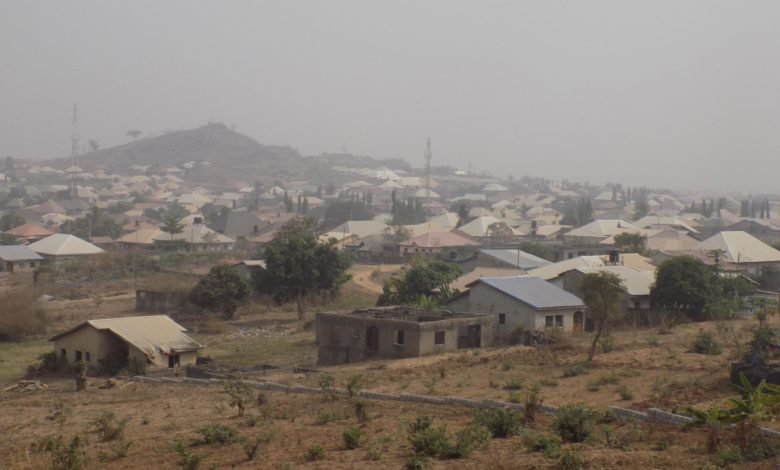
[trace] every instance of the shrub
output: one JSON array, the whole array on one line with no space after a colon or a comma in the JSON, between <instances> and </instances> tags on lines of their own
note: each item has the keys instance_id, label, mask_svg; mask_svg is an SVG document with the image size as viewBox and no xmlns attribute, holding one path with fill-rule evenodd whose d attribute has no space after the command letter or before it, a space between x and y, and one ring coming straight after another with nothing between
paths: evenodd
<instances>
[{"instance_id":1,"label":"shrub","mask_svg":"<svg viewBox=\"0 0 780 470\"><path fill-rule=\"evenodd\" d=\"M368 447L366 454L367 459L372 461L376 461L380 459L381 457L381 448L373 445L372 445Z\"/></svg>"},{"instance_id":2,"label":"shrub","mask_svg":"<svg viewBox=\"0 0 780 470\"><path fill-rule=\"evenodd\" d=\"M132 444L132 441L126 441L122 440L114 443L111 447L111 453L106 452L102 451L98 452L98 459L102 462L111 462L125 458L129 449Z\"/></svg>"},{"instance_id":3,"label":"shrub","mask_svg":"<svg viewBox=\"0 0 780 470\"><path fill-rule=\"evenodd\" d=\"M235 378L233 379L229 379L222 382L223 392L227 394L230 400L230 406L237 408L237 415L240 417L244 416L246 407L251 403L254 397L252 387L245 382L240 378Z\"/></svg>"},{"instance_id":4,"label":"shrub","mask_svg":"<svg viewBox=\"0 0 780 470\"><path fill-rule=\"evenodd\" d=\"M543 400L541 393L540 387L537 383L526 392L524 403L524 416L526 423L531 423L535 422L537 412L542 404Z\"/></svg>"},{"instance_id":5,"label":"shrub","mask_svg":"<svg viewBox=\"0 0 780 470\"><path fill-rule=\"evenodd\" d=\"M198 432L204 437L199 441L195 442L195 444L204 444L208 445L213 444L218 444L223 445L240 441L241 438L237 430L228 426L217 424L211 424L199 429Z\"/></svg>"},{"instance_id":6,"label":"shrub","mask_svg":"<svg viewBox=\"0 0 780 470\"><path fill-rule=\"evenodd\" d=\"M696 353L710 355L718 355L722 353L721 347L714 337L713 333L705 331L700 331L694 343L694 350Z\"/></svg>"},{"instance_id":7,"label":"shrub","mask_svg":"<svg viewBox=\"0 0 780 470\"><path fill-rule=\"evenodd\" d=\"M365 423L369 421L368 408L368 401L363 399L358 398L354 400L354 408L356 416L358 423Z\"/></svg>"},{"instance_id":8,"label":"shrub","mask_svg":"<svg viewBox=\"0 0 780 470\"><path fill-rule=\"evenodd\" d=\"M614 351L616 348L616 343L614 337L610 336L600 340L601 349L603 353L608 353Z\"/></svg>"},{"instance_id":9,"label":"shrub","mask_svg":"<svg viewBox=\"0 0 780 470\"><path fill-rule=\"evenodd\" d=\"M362 375L358 374L354 374L349 377L347 382L346 387L348 393L350 397L354 396L362 387Z\"/></svg>"},{"instance_id":10,"label":"shrub","mask_svg":"<svg viewBox=\"0 0 780 470\"><path fill-rule=\"evenodd\" d=\"M444 457L449 458L458 459L467 457L472 451L485 448L492 437L490 432L483 426L472 423L460 430L455 436L455 443L445 452Z\"/></svg>"},{"instance_id":11,"label":"shrub","mask_svg":"<svg viewBox=\"0 0 780 470\"><path fill-rule=\"evenodd\" d=\"M648 342L650 346L654 347L658 347L659 345L659 341L657 336L655 335L651 337Z\"/></svg>"},{"instance_id":12,"label":"shrub","mask_svg":"<svg viewBox=\"0 0 780 470\"><path fill-rule=\"evenodd\" d=\"M92 420L89 424L89 432L96 433L104 443L105 442L121 439L123 436L124 430L131 417L126 417L121 420L117 419L113 412L104 412L98 417Z\"/></svg>"},{"instance_id":13,"label":"shrub","mask_svg":"<svg viewBox=\"0 0 780 470\"><path fill-rule=\"evenodd\" d=\"M564 450L560 455L558 465L561 470L579 470L585 468L585 462L581 455L577 452L573 450Z\"/></svg>"},{"instance_id":14,"label":"shrub","mask_svg":"<svg viewBox=\"0 0 780 470\"><path fill-rule=\"evenodd\" d=\"M47 316L37 299L37 295L32 290L20 289L13 289L0 294L0 341L18 341L28 336L46 333Z\"/></svg>"},{"instance_id":15,"label":"shrub","mask_svg":"<svg viewBox=\"0 0 780 470\"><path fill-rule=\"evenodd\" d=\"M201 460L205 457L201 454L197 454L190 452L188 448L181 442L177 442L174 447L174 450L179 454L180 458L178 463L180 467L186 470L198 470Z\"/></svg>"},{"instance_id":16,"label":"shrub","mask_svg":"<svg viewBox=\"0 0 780 470\"><path fill-rule=\"evenodd\" d=\"M633 394L628 388L626 385L621 385L618 389L617 391L621 399L621 400L628 401L635 399Z\"/></svg>"},{"instance_id":17,"label":"shrub","mask_svg":"<svg viewBox=\"0 0 780 470\"><path fill-rule=\"evenodd\" d=\"M445 426L434 428L432 418L425 416L415 418L417 420L409 426L408 437L410 443L414 454L421 456L431 457L443 454L450 448L449 440Z\"/></svg>"},{"instance_id":18,"label":"shrub","mask_svg":"<svg viewBox=\"0 0 780 470\"><path fill-rule=\"evenodd\" d=\"M579 363L566 369L563 373L563 378L568 378L577 376L585 374L588 372L588 367L586 363Z\"/></svg>"},{"instance_id":19,"label":"shrub","mask_svg":"<svg viewBox=\"0 0 780 470\"><path fill-rule=\"evenodd\" d=\"M328 424L332 422L340 420L345 417L336 412L323 410L319 410L316 417L315 424L319 425L323 425Z\"/></svg>"},{"instance_id":20,"label":"shrub","mask_svg":"<svg viewBox=\"0 0 780 470\"><path fill-rule=\"evenodd\" d=\"M311 461L322 460L325 456L325 450L322 446L318 445L313 445L307 449L306 454L306 460Z\"/></svg>"},{"instance_id":21,"label":"shrub","mask_svg":"<svg viewBox=\"0 0 780 470\"><path fill-rule=\"evenodd\" d=\"M513 391L520 390L522 387L522 383L520 380L516 379L510 379L506 384L503 389Z\"/></svg>"},{"instance_id":22,"label":"shrub","mask_svg":"<svg viewBox=\"0 0 780 470\"><path fill-rule=\"evenodd\" d=\"M556 387L559 385L558 381L552 378L542 378L539 383L541 386L548 387Z\"/></svg>"},{"instance_id":23,"label":"shrub","mask_svg":"<svg viewBox=\"0 0 780 470\"><path fill-rule=\"evenodd\" d=\"M98 372L102 375L112 376L116 375L129 364L127 354L120 351L112 351L103 358L98 359Z\"/></svg>"},{"instance_id":24,"label":"shrub","mask_svg":"<svg viewBox=\"0 0 780 470\"><path fill-rule=\"evenodd\" d=\"M523 398L520 392L513 390L509 392L508 402L513 403L513 404L517 404L521 403Z\"/></svg>"},{"instance_id":25,"label":"shrub","mask_svg":"<svg viewBox=\"0 0 780 470\"><path fill-rule=\"evenodd\" d=\"M620 382L620 377L615 373L611 373L609 374L604 374L599 377L593 382L597 386L601 386L611 384L616 384Z\"/></svg>"},{"instance_id":26,"label":"shrub","mask_svg":"<svg viewBox=\"0 0 780 470\"><path fill-rule=\"evenodd\" d=\"M247 458L247 461L251 461L255 459L259 450L260 446L263 440L257 437L254 441L250 442L245 442L243 445L243 449Z\"/></svg>"},{"instance_id":27,"label":"shrub","mask_svg":"<svg viewBox=\"0 0 780 470\"><path fill-rule=\"evenodd\" d=\"M719 448L716 453L715 460L716 464L720 467L724 467L731 464L738 464L742 462L743 458L739 448L737 447L728 446L728 447Z\"/></svg>"},{"instance_id":28,"label":"shrub","mask_svg":"<svg viewBox=\"0 0 780 470\"><path fill-rule=\"evenodd\" d=\"M67 359L59 355L53 351L42 354L37 357L38 363L28 367L28 375L35 375L54 374L59 375L69 373L70 370Z\"/></svg>"},{"instance_id":29,"label":"shrub","mask_svg":"<svg viewBox=\"0 0 780 470\"><path fill-rule=\"evenodd\" d=\"M475 411L475 417L474 422L485 427L491 434L494 438L503 438L513 436L519 433L523 419L519 413L503 408L491 408L489 409L480 409Z\"/></svg>"},{"instance_id":30,"label":"shrub","mask_svg":"<svg viewBox=\"0 0 780 470\"><path fill-rule=\"evenodd\" d=\"M664 451L670 447L671 447L672 443L672 441L670 437L666 435L664 435L659 438L656 442L654 446L653 445L654 450L660 451Z\"/></svg>"},{"instance_id":31,"label":"shrub","mask_svg":"<svg viewBox=\"0 0 780 470\"><path fill-rule=\"evenodd\" d=\"M629 450L631 443L642 441L644 438L644 433L640 428L632 426L628 426L617 430L613 430L608 428L604 430L604 435L607 447L624 450Z\"/></svg>"},{"instance_id":32,"label":"shrub","mask_svg":"<svg viewBox=\"0 0 780 470\"><path fill-rule=\"evenodd\" d=\"M319 385L322 391L327 395L332 397L334 392L333 391L335 384L335 379L331 374L325 373L321 375L319 381Z\"/></svg>"},{"instance_id":33,"label":"shrub","mask_svg":"<svg viewBox=\"0 0 780 470\"><path fill-rule=\"evenodd\" d=\"M413 452L404 466L404 470L427 470L430 466L430 462L428 456L419 455Z\"/></svg>"},{"instance_id":34,"label":"shrub","mask_svg":"<svg viewBox=\"0 0 780 470\"><path fill-rule=\"evenodd\" d=\"M553 458L559 456L561 445L561 440L558 436L539 433L533 433L525 436L524 439L524 443L529 450L535 452L542 452L547 457Z\"/></svg>"},{"instance_id":35,"label":"shrub","mask_svg":"<svg viewBox=\"0 0 780 470\"><path fill-rule=\"evenodd\" d=\"M554 420L553 427L561 438L565 441L570 442L583 442L592 435L596 417L594 411L584 405L578 404L572 404L561 407L556 413Z\"/></svg>"},{"instance_id":36,"label":"shrub","mask_svg":"<svg viewBox=\"0 0 780 470\"><path fill-rule=\"evenodd\" d=\"M80 470L86 468L87 461L86 454L83 449L83 443L80 437L76 436L66 445L61 435L56 438L48 438L45 442L43 448L45 451L51 454L51 466L52 470Z\"/></svg>"},{"instance_id":37,"label":"shrub","mask_svg":"<svg viewBox=\"0 0 780 470\"><path fill-rule=\"evenodd\" d=\"M363 435L363 431L357 427L351 427L343 432L342 437L344 444L345 448L350 450L359 448L361 439Z\"/></svg>"}]
</instances>

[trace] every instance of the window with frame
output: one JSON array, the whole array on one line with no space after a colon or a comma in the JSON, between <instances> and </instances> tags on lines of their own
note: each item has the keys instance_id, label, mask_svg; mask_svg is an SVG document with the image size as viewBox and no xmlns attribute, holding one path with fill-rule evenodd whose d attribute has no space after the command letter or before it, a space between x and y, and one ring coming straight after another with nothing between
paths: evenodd
<instances>
[{"instance_id":1,"label":"window with frame","mask_svg":"<svg viewBox=\"0 0 780 470\"><path fill-rule=\"evenodd\" d=\"M545 327L548 328L552 328L554 325L554 316L552 315L547 315L549 316L545 316Z\"/></svg>"},{"instance_id":2,"label":"window with frame","mask_svg":"<svg viewBox=\"0 0 780 470\"><path fill-rule=\"evenodd\" d=\"M436 331L434 337L434 344L437 345L444 345L445 343L445 331L443 330L441 331Z\"/></svg>"},{"instance_id":3,"label":"window with frame","mask_svg":"<svg viewBox=\"0 0 780 470\"><path fill-rule=\"evenodd\" d=\"M84 353L85 357L85 361L89 362L90 360L91 362L91 356L90 352L86 352Z\"/></svg>"},{"instance_id":4,"label":"window with frame","mask_svg":"<svg viewBox=\"0 0 780 470\"><path fill-rule=\"evenodd\" d=\"M506 314L502 313L501 312L498 316L498 324L501 325L505 325L506 323Z\"/></svg>"},{"instance_id":5,"label":"window with frame","mask_svg":"<svg viewBox=\"0 0 780 470\"><path fill-rule=\"evenodd\" d=\"M555 327L559 328L563 328L563 315L556 315L555 318L554 323L555 321Z\"/></svg>"},{"instance_id":6,"label":"window with frame","mask_svg":"<svg viewBox=\"0 0 780 470\"><path fill-rule=\"evenodd\" d=\"M404 330L397 330L396 333L395 344L398 345L403 345L404 343Z\"/></svg>"}]
</instances>

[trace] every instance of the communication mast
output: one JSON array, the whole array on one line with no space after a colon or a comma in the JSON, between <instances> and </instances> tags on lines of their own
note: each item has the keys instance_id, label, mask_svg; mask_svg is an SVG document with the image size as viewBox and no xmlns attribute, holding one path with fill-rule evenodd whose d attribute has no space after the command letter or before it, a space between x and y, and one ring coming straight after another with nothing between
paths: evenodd
<instances>
[{"instance_id":1,"label":"communication mast","mask_svg":"<svg viewBox=\"0 0 780 470\"><path fill-rule=\"evenodd\" d=\"M432 153L431 146L431 140L428 136L425 155L425 159L426 189L426 211L430 211L430 204L431 182L430 178Z\"/></svg>"},{"instance_id":2,"label":"communication mast","mask_svg":"<svg viewBox=\"0 0 780 470\"><path fill-rule=\"evenodd\" d=\"M80 147L78 131L78 105L74 103L73 106L72 129L72 139L71 162L70 174L71 194L72 197L77 197L77 170L79 162L79 149Z\"/></svg>"}]
</instances>

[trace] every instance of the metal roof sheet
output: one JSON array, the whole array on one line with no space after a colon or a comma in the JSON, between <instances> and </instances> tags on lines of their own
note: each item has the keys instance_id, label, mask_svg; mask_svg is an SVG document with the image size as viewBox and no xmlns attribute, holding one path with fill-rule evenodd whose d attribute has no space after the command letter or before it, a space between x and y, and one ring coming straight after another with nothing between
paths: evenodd
<instances>
[{"instance_id":1,"label":"metal roof sheet","mask_svg":"<svg viewBox=\"0 0 780 470\"><path fill-rule=\"evenodd\" d=\"M536 276L514 276L516 277L482 278L478 280L504 293L537 309L547 309L573 307L577 308L584 307L583 301L578 297Z\"/></svg>"}]
</instances>

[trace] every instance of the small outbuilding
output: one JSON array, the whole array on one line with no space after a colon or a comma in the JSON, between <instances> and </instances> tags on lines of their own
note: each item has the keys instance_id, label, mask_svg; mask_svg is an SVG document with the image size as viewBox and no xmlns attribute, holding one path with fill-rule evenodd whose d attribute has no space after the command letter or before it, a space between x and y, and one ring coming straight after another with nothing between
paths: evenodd
<instances>
[{"instance_id":1,"label":"small outbuilding","mask_svg":"<svg viewBox=\"0 0 780 470\"><path fill-rule=\"evenodd\" d=\"M69 362L82 360L87 362L90 368L98 369L103 361L119 358L138 362L146 367L165 368L171 369L196 364L197 353L203 346L185 334L187 330L165 315L143 316L89 320L50 338L58 356L65 359Z\"/></svg>"},{"instance_id":2,"label":"small outbuilding","mask_svg":"<svg viewBox=\"0 0 780 470\"><path fill-rule=\"evenodd\" d=\"M318 347L318 366L345 364L372 359L417 357L429 354L466 348L476 348L492 345L496 321L490 315L455 313L444 310L429 310L400 307L378 307L350 311L317 313L315 321L316 340Z\"/></svg>"}]
</instances>

